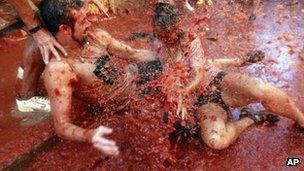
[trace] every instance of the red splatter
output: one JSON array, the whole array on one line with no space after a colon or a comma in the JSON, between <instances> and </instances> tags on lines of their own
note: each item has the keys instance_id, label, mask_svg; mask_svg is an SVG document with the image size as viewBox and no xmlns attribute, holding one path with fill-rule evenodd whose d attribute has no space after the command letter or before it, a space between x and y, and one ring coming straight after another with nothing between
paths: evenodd
<instances>
[{"instance_id":1,"label":"red splatter","mask_svg":"<svg viewBox=\"0 0 304 171\"><path fill-rule=\"evenodd\" d=\"M61 96L61 92L57 89L59 88L55 88L54 90L54 94L57 96Z\"/></svg>"}]
</instances>

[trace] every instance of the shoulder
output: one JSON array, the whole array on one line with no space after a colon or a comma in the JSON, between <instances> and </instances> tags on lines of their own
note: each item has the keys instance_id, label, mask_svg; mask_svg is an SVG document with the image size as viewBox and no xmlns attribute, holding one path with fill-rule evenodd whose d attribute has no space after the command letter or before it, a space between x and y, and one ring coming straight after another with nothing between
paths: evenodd
<instances>
[{"instance_id":1,"label":"shoulder","mask_svg":"<svg viewBox=\"0 0 304 171\"><path fill-rule=\"evenodd\" d=\"M191 49L200 47L201 46L201 42L200 38L196 33L192 32L185 31L181 33L181 41L182 47L187 48L185 49L190 49L191 52Z\"/></svg>"},{"instance_id":2,"label":"shoulder","mask_svg":"<svg viewBox=\"0 0 304 171\"><path fill-rule=\"evenodd\" d=\"M111 36L106 30L100 29L96 29L93 31L93 35L94 34L98 37L111 37Z\"/></svg>"}]
</instances>

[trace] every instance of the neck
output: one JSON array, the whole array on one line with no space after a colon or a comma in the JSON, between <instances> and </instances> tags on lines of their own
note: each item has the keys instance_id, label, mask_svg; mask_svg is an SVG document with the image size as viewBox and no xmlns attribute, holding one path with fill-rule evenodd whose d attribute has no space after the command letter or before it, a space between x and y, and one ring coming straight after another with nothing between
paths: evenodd
<instances>
[{"instance_id":1,"label":"neck","mask_svg":"<svg viewBox=\"0 0 304 171\"><path fill-rule=\"evenodd\" d=\"M173 34L172 35L165 43L167 46L168 47L172 48L173 47L177 47L179 48L181 44L181 40L183 37L183 32L184 31L180 30L178 31Z\"/></svg>"},{"instance_id":2,"label":"neck","mask_svg":"<svg viewBox=\"0 0 304 171\"><path fill-rule=\"evenodd\" d=\"M71 35L67 35L60 32L59 31L56 35L56 38L58 42L59 43L67 50L72 50L81 49L82 47L82 45L77 41L73 39Z\"/></svg>"}]
</instances>

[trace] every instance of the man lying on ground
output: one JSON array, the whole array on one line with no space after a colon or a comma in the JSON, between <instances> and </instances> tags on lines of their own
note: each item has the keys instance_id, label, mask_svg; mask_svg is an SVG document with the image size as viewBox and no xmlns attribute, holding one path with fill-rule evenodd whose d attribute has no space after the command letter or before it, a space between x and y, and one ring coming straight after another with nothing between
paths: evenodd
<instances>
[{"instance_id":1,"label":"man lying on ground","mask_svg":"<svg viewBox=\"0 0 304 171\"><path fill-rule=\"evenodd\" d=\"M72 97L76 97L90 104L104 108L104 113L109 112L113 113L123 109L128 105L129 99L138 87L139 83L136 82L139 76L138 68L136 64L116 62L118 60L122 60L134 62L145 62L155 60L155 54L147 50L135 49L116 40L105 31L99 30L92 32L87 31L91 23L87 20L81 0L74 0L66 1L66 4L60 3L66 0L44 0L41 5L42 17L46 25L68 52L68 56L60 61L52 60L47 65L43 74L43 78L51 103L51 111L56 132L59 136L70 140L88 142L92 144L106 154L113 155L117 155L119 151L115 142L104 137L104 135L112 132L112 129L102 126L96 129L85 129L73 124L71 119ZM90 44L84 43L85 39L89 39ZM109 54L116 55L113 57ZM116 56L121 59L115 58Z\"/></svg>"},{"instance_id":2,"label":"man lying on ground","mask_svg":"<svg viewBox=\"0 0 304 171\"><path fill-rule=\"evenodd\" d=\"M181 30L179 9L174 4L164 3L157 3L154 8L153 24L154 30L154 34L164 47L160 46L159 52L163 51L168 54L166 59L162 59L163 69L169 68L176 73L176 66L181 66L189 70L188 82L185 82L183 78L177 79L174 83L176 84L175 88L179 88L181 92L178 102L177 114L184 118L187 116L187 107L184 102L192 92L199 89L205 91L199 92L198 101L193 106L198 106L194 109L200 120L201 134L203 141L210 147L216 149L224 149L234 142L243 131L252 124L265 118L257 115L245 115L235 122L228 121L229 108L246 106L252 103L260 102L269 112L292 119L299 124L300 127L304 127L304 115L296 106L294 102L283 92L269 83L264 82L259 79L240 74L222 71L229 66L241 66L247 63L259 61L264 55L260 53L248 56L248 60L236 59L226 59L206 60L199 37L195 34ZM163 71L164 74L169 71Z\"/></svg>"}]
</instances>

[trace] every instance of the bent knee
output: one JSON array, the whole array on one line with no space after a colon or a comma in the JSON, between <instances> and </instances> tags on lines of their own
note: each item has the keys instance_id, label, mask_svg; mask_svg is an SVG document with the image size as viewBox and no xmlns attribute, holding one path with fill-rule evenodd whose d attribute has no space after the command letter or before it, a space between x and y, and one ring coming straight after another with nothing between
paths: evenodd
<instances>
[{"instance_id":1,"label":"bent knee","mask_svg":"<svg viewBox=\"0 0 304 171\"><path fill-rule=\"evenodd\" d=\"M204 140L208 147L213 148L211 149L222 150L228 147L230 144L227 140L227 138L225 136L217 134L213 134L208 137L208 138Z\"/></svg>"}]
</instances>

